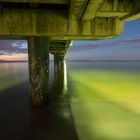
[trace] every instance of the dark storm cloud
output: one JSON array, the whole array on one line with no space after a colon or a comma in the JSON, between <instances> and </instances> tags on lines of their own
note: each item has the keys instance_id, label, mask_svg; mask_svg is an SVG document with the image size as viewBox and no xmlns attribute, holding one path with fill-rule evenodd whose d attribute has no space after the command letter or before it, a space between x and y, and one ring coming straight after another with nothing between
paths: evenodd
<instances>
[{"instance_id":1,"label":"dark storm cloud","mask_svg":"<svg viewBox=\"0 0 140 140\"><path fill-rule=\"evenodd\" d=\"M15 40L0 40L0 55L10 55L14 54L27 53L27 48L26 41L22 40L23 41Z\"/></svg>"}]
</instances>

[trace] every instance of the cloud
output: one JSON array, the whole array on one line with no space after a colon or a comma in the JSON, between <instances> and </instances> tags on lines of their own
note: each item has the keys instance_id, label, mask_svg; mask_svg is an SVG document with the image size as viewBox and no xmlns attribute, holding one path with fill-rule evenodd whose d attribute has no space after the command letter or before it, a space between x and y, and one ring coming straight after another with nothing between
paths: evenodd
<instances>
[{"instance_id":1,"label":"cloud","mask_svg":"<svg viewBox=\"0 0 140 140\"><path fill-rule=\"evenodd\" d=\"M140 38L137 38L133 39L127 39L120 42L121 44L128 45L128 47L133 47L137 46L140 47Z\"/></svg>"},{"instance_id":2,"label":"cloud","mask_svg":"<svg viewBox=\"0 0 140 140\"><path fill-rule=\"evenodd\" d=\"M131 38L127 38L122 40L118 40L114 39L110 40L94 41L84 41L78 42L80 41L75 41L74 40L73 45L70 49L69 48L70 52L78 52L88 50L107 48L120 47L120 48L125 47L140 47L140 34L139 36L135 36Z\"/></svg>"},{"instance_id":3,"label":"cloud","mask_svg":"<svg viewBox=\"0 0 140 140\"><path fill-rule=\"evenodd\" d=\"M0 40L0 55L10 55L19 54L23 54L27 53L27 42L24 40Z\"/></svg>"},{"instance_id":4,"label":"cloud","mask_svg":"<svg viewBox=\"0 0 140 140\"><path fill-rule=\"evenodd\" d=\"M4 55L6 54L2 51L0 51L0 55Z\"/></svg>"},{"instance_id":5,"label":"cloud","mask_svg":"<svg viewBox=\"0 0 140 140\"><path fill-rule=\"evenodd\" d=\"M92 60L140 60L140 34L138 37L138 35L130 38L118 39L120 38L107 40L95 41L74 41L73 44L73 48L72 46L69 50L68 58L71 60Z\"/></svg>"}]
</instances>

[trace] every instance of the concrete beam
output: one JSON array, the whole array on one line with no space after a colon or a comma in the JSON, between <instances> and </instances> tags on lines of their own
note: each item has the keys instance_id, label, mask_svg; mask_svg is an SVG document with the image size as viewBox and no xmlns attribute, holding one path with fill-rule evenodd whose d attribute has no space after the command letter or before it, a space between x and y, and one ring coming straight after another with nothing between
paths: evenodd
<instances>
[{"instance_id":1,"label":"concrete beam","mask_svg":"<svg viewBox=\"0 0 140 140\"><path fill-rule=\"evenodd\" d=\"M118 0L114 0L113 3L113 11L116 11L114 12L118 11Z\"/></svg>"},{"instance_id":2,"label":"concrete beam","mask_svg":"<svg viewBox=\"0 0 140 140\"><path fill-rule=\"evenodd\" d=\"M16 3L14 2L19 3L42 3L55 4L68 4L68 0L0 0L0 2L5 2Z\"/></svg>"},{"instance_id":3,"label":"concrete beam","mask_svg":"<svg viewBox=\"0 0 140 140\"><path fill-rule=\"evenodd\" d=\"M99 9L102 5L104 2L104 0L89 0L86 8L83 15L82 14L82 19L85 20L94 19L94 18L96 15Z\"/></svg>"},{"instance_id":4,"label":"concrete beam","mask_svg":"<svg viewBox=\"0 0 140 140\"><path fill-rule=\"evenodd\" d=\"M133 0L131 4L131 9L130 13L120 19L128 21L133 21L139 19L140 17L140 1L138 0Z\"/></svg>"},{"instance_id":5,"label":"concrete beam","mask_svg":"<svg viewBox=\"0 0 140 140\"><path fill-rule=\"evenodd\" d=\"M98 12L96 15L96 17L122 17L128 14L128 12Z\"/></svg>"},{"instance_id":6,"label":"concrete beam","mask_svg":"<svg viewBox=\"0 0 140 140\"><path fill-rule=\"evenodd\" d=\"M52 35L57 34L55 35L66 34L67 22L66 15L67 17L66 10L64 9L59 10L55 9L48 9L44 10L32 9L25 9L27 10L21 9L4 9L4 13L2 14L0 14L0 26L1 30L0 31L0 35L10 35L29 36L35 35L36 36L40 36L44 34L45 36ZM56 21L57 19L57 23Z\"/></svg>"},{"instance_id":7,"label":"concrete beam","mask_svg":"<svg viewBox=\"0 0 140 140\"><path fill-rule=\"evenodd\" d=\"M71 40L69 39L74 40L101 40L114 38L119 35L121 34L116 33L115 35L114 33L110 35L74 35L70 36L72 35L66 36L67 35L63 36L55 36L49 37L50 42L51 41L56 40ZM122 28L120 28L122 31L123 32Z\"/></svg>"},{"instance_id":8,"label":"concrete beam","mask_svg":"<svg viewBox=\"0 0 140 140\"><path fill-rule=\"evenodd\" d=\"M70 9L69 18L72 19L80 19L83 14L84 11L86 7L88 0L71 0L70 3Z\"/></svg>"},{"instance_id":9,"label":"concrete beam","mask_svg":"<svg viewBox=\"0 0 140 140\"><path fill-rule=\"evenodd\" d=\"M62 54L66 54L68 49L69 48L65 48L63 47L60 48L56 47L58 48L53 47L49 47L49 52L53 54L57 53Z\"/></svg>"},{"instance_id":10,"label":"concrete beam","mask_svg":"<svg viewBox=\"0 0 140 140\"><path fill-rule=\"evenodd\" d=\"M105 1L101 7L100 8L98 12L114 12L129 13L132 9L132 1L130 0L105 0Z\"/></svg>"},{"instance_id":11,"label":"concrete beam","mask_svg":"<svg viewBox=\"0 0 140 140\"><path fill-rule=\"evenodd\" d=\"M137 13L128 15L129 16L124 17L126 21L130 21L128 22L133 21L139 19L140 19L140 12Z\"/></svg>"},{"instance_id":12,"label":"concrete beam","mask_svg":"<svg viewBox=\"0 0 140 140\"><path fill-rule=\"evenodd\" d=\"M60 56L60 54L64 56L65 56L67 52L71 41L67 40L69 41L62 41L62 39L60 43L60 41L55 41L49 42L49 52L53 54L59 54Z\"/></svg>"},{"instance_id":13,"label":"concrete beam","mask_svg":"<svg viewBox=\"0 0 140 140\"><path fill-rule=\"evenodd\" d=\"M110 18L110 20L107 18L98 18L91 20L85 21L74 19L76 20L68 20L67 15L66 9L58 9L60 10L54 9L25 9L4 9L4 10L3 14L0 14L0 36L46 36L50 39L55 40L62 40L85 39L102 39L118 35L116 28L116 22L115 18Z\"/></svg>"}]
</instances>

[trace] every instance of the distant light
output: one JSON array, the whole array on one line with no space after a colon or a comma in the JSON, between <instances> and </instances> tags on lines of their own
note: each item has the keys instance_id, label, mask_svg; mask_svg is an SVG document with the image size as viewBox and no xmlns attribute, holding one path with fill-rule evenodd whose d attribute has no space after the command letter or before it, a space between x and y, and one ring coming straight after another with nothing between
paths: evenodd
<instances>
[{"instance_id":1,"label":"distant light","mask_svg":"<svg viewBox=\"0 0 140 140\"><path fill-rule=\"evenodd\" d=\"M69 46L72 47L73 46L73 42L72 40Z\"/></svg>"},{"instance_id":2,"label":"distant light","mask_svg":"<svg viewBox=\"0 0 140 140\"><path fill-rule=\"evenodd\" d=\"M64 61L64 90L63 88L64 91L62 92L67 93L67 70L66 61Z\"/></svg>"}]
</instances>

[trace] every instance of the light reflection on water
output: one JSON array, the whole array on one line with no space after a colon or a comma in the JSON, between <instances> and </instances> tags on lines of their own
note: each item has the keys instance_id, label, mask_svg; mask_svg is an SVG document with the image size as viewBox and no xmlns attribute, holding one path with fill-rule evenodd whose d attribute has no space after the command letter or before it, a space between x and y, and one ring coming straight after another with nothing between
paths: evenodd
<instances>
[{"instance_id":1,"label":"light reflection on water","mask_svg":"<svg viewBox=\"0 0 140 140\"><path fill-rule=\"evenodd\" d=\"M34 110L30 112L29 106L24 105L29 101L23 102L22 98L27 100L28 98L21 96L21 100L14 106L14 100L11 104L10 98L13 99L13 97L8 95L8 102L16 108L16 105L20 106L21 102L23 109L19 108L20 114L25 117L21 119L28 128L28 122L32 121L36 134L35 136L40 135L44 136L48 135L46 130L50 132L48 127L52 126L55 127L56 124L60 125L62 123L64 126L69 125L69 131L72 130L71 124L72 122L68 119L72 110L72 113L77 133L80 140L140 140L140 85L139 87L140 80L140 62L134 62L132 63L128 62L124 63L116 62L68 62L68 73L67 72L66 65L64 65L64 75L58 79L53 77L53 64L51 61L50 66L50 85L52 85L54 79L54 84L55 90L50 94L55 94L62 97L66 93L66 98L63 98L64 102L68 102L68 106L65 106L64 111L59 108L59 113L54 112L58 110L53 107L54 111L44 109L38 110ZM0 63L0 90L4 95L3 91L10 88L14 87L24 82L28 82L28 63ZM6 99L4 96L0 96L1 112L0 120L2 123L2 118L6 118L2 110L3 106L10 108L9 106L5 104ZM13 133L17 134L16 130L20 135L21 128L14 127L15 123L11 125L11 129L13 127ZM4 124L1 123L0 129L5 129L10 123ZM29 120L29 117L24 109L24 108L33 115L32 115L32 120ZM22 84L17 91L23 90ZM60 115L60 111L65 114L66 118L62 115ZM41 123L35 121L41 119ZM11 134L7 129L7 133L11 136ZM20 119L18 123L22 126ZM57 133L58 128L54 128ZM59 124L57 121L63 121ZM67 80L67 73L69 78ZM37 125L40 129L36 128ZM10 116L16 116L15 114ZM10 119L16 121L18 120ZM56 123L51 123L54 121ZM10 132L12 130L9 128ZM15 129L18 128L18 131ZM53 131L53 128L50 129ZM73 137L75 137L75 133ZM65 132L61 131L66 134Z\"/></svg>"},{"instance_id":2,"label":"light reflection on water","mask_svg":"<svg viewBox=\"0 0 140 140\"><path fill-rule=\"evenodd\" d=\"M67 89L68 87L67 88L68 84L67 81L68 83L67 78L67 65L65 60L64 63L64 87L63 92L66 93L67 93Z\"/></svg>"},{"instance_id":3,"label":"light reflection on water","mask_svg":"<svg viewBox=\"0 0 140 140\"><path fill-rule=\"evenodd\" d=\"M0 63L0 91L3 90L10 88L28 80L28 63Z\"/></svg>"},{"instance_id":4,"label":"light reflection on water","mask_svg":"<svg viewBox=\"0 0 140 140\"><path fill-rule=\"evenodd\" d=\"M138 62L131 63L127 62L127 63L121 62L123 63L117 62L113 63L107 62L99 62L101 63L94 62L84 63L80 62L80 63L74 62L76 63L69 63L69 79L71 83L71 103L72 111L78 135L81 140L114 140L139 140L140 138L140 85L139 87L140 79L140 63Z\"/></svg>"}]
</instances>

